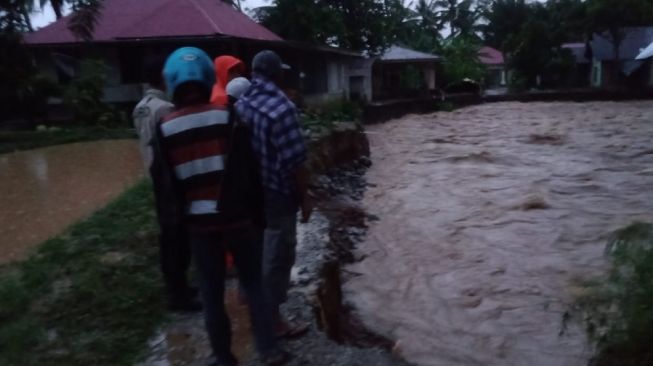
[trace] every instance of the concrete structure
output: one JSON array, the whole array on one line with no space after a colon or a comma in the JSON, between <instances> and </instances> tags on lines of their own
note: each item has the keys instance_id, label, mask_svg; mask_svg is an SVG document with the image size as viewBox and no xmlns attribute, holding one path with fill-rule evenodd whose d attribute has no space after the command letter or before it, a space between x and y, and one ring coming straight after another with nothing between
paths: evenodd
<instances>
[{"instance_id":1,"label":"concrete structure","mask_svg":"<svg viewBox=\"0 0 653 366\"><path fill-rule=\"evenodd\" d=\"M384 54L370 62L363 64L363 69L371 69L371 100L383 100L409 98L424 97L430 96L437 88L437 68L442 57L435 55L417 51L393 44Z\"/></svg>"}]
</instances>

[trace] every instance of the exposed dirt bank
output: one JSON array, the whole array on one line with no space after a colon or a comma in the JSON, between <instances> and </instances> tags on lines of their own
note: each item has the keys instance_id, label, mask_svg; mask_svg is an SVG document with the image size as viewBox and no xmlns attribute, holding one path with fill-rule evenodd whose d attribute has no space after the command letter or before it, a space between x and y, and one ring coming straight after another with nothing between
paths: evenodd
<instances>
[{"instance_id":1,"label":"exposed dirt bank","mask_svg":"<svg viewBox=\"0 0 653 366\"><path fill-rule=\"evenodd\" d=\"M392 342L367 331L342 302L341 290L340 263L356 261L351 253L355 243L361 240L365 233L365 215L359 206L365 187L363 175L369 164L369 160L357 158L369 154L367 138L357 126L350 124L342 124L327 136L316 138L311 142L311 154L309 165L312 171L318 173L331 173L314 176L314 189L317 194L318 209L308 224L298 226L298 249L297 262L292 275L292 288L289 300L282 309L286 314L311 322L311 327L308 335L284 345L295 357L289 365L342 366L399 366L405 364L391 354ZM210 349L205 332L201 313L196 315L177 317L150 341L150 354L144 365L158 366L177 365L205 366L210 359ZM232 320L232 327L234 331L234 351L244 365L258 365L249 335L248 322L245 308L237 303L233 281L227 293L227 308Z\"/></svg>"}]
</instances>

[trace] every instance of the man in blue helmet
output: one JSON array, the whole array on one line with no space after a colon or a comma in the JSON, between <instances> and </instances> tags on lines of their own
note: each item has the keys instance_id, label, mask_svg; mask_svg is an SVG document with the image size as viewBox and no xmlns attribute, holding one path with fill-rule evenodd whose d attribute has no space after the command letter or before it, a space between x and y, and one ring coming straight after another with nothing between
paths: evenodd
<instances>
[{"instance_id":1,"label":"man in blue helmet","mask_svg":"<svg viewBox=\"0 0 653 366\"><path fill-rule=\"evenodd\" d=\"M222 196L222 186L229 150L229 137L231 133L230 116L227 108L217 107L209 103L212 88L215 83L215 75L211 61L204 51L189 46L176 51L168 58L163 71L168 93L176 107L175 111L165 116L158 128L157 150L174 178L174 189L183 205L193 257L198 273L201 295L204 303L205 321L209 338L216 360L214 365L227 366L237 365L238 361L231 351L231 327L224 305L225 253L228 249L233 254L241 285L246 292L250 310L251 322L257 348L263 362L270 365L281 365L288 359L287 355L278 348L269 311L265 304L261 281L260 264L260 237L252 227L252 218L245 214L236 215L219 209Z\"/></svg>"},{"instance_id":2,"label":"man in blue helmet","mask_svg":"<svg viewBox=\"0 0 653 366\"><path fill-rule=\"evenodd\" d=\"M302 222L307 222L311 214L311 206L307 186L308 179L304 164L307 158L307 150L298 121L296 107L278 86L284 65L279 57L275 52L267 50L257 54L252 62L253 78L251 86L235 105L236 110L242 120L250 126L252 134L252 146L259 158L263 186L266 221L263 255L263 276L267 297L273 308L275 325L278 336L292 337L302 335L308 328L308 324L283 318L279 306L287 300L291 272L296 256L296 230L297 212L301 208Z\"/></svg>"}]
</instances>

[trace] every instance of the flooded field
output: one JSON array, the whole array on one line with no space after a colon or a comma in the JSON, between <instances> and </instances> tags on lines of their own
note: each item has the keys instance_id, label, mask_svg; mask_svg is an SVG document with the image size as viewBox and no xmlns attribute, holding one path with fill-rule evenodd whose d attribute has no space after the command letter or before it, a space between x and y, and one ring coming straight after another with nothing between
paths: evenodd
<instances>
[{"instance_id":1,"label":"flooded field","mask_svg":"<svg viewBox=\"0 0 653 366\"><path fill-rule=\"evenodd\" d=\"M380 219L371 223L366 241L359 246L357 255L366 259L345 269L353 276L344 287L346 299L354 305L367 326L383 335L398 340L396 348L408 361L419 365L584 366L592 353L581 323L563 319L579 290L581 281L602 272L606 264L602 253L610 232L636 220L653 221L653 144L653 102L627 102L623 103L506 103L477 106L452 112L408 117L369 128L373 165L368 174L369 187L363 200L366 211Z\"/></svg>"},{"instance_id":2,"label":"flooded field","mask_svg":"<svg viewBox=\"0 0 653 366\"><path fill-rule=\"evenodd\" d=\"M83 218L104 205L142 178L143 170L136 141L132 140L113 140L63 145L28 151L0 155L0 229L0 263L6 263L21 259L36 245L59 233L71 224Z\"/></svg>"}]
</instances>

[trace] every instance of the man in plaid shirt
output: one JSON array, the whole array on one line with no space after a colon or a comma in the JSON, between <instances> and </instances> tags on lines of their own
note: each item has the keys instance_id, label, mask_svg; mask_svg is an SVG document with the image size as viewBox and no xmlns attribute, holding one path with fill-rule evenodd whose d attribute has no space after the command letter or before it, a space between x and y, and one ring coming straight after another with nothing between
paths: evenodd
<instances>
[{"instance_id":1,"label":"man in plaid shirt","mask_svg":"<svg viewBox=\"0 0 653 366\"><path fill-rule=\"evenodd\" d=\"M282 73L283 64L277 54L271 51L261 51L253 60L253 75L252 86L236 103L235 108L241 120L251 128L253 148L259 158L265 195L266 230L264 240L263 269L264 283L276 318L278 335L290 337L300 335L308 329L308 325L286 320L280 315L279 306L287 300L287 293L290 283L290 273L295 261L297 210L301 208L302 222L308 222L312 210L307 188L307 175L304 165L307 158L307 150L298 120L296 107L276 84Z\"/></svg>"}]
</instances>

